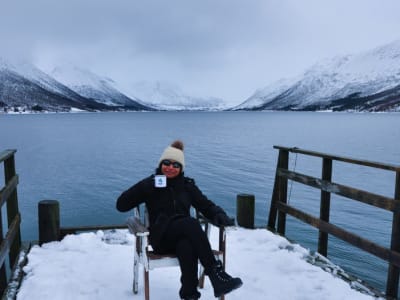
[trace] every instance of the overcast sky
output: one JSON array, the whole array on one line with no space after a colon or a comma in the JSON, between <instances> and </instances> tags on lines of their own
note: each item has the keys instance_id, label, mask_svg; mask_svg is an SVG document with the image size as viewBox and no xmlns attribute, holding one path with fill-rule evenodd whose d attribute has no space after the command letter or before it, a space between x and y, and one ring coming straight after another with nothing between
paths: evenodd
<instances>
[{"instance_id":1,"label":"overcast sky","mask_svg":"<svg viewBox=\"0 0 400 300\"><path fill-rule=\"evenodd\" d=\"M355 53L400 39L400 0L394 0L191 0L24 0L0 0L0 56L28 58L47 71L56 65L68 62L88 69L100 75L107 76L126 86L137 80L166 81L176 84L189 94L196 96L212 96L219 97L230 103L240 103L253 94L255 90L283 77L291 77L299 74L320 59L338 55Z\"/></svg>"}]
</instances>

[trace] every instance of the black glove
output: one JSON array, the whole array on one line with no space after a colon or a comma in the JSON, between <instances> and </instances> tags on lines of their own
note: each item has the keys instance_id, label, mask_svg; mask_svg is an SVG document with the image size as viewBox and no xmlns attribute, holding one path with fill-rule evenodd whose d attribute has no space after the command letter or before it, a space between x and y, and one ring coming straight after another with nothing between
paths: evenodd
<instances>
[{"instance_id":1,"label":"black glove","mask_svg":"<svg viewBox=\"0 0 400 300\"><path fill-rule=\"evenodd\" d=\"M233 226L235 225L234 218L232 218L228 217L225 213L220 213L222 212L218 213L214 216L213 221L212 223L217 226Z\"/></svg>"}]
</instances>

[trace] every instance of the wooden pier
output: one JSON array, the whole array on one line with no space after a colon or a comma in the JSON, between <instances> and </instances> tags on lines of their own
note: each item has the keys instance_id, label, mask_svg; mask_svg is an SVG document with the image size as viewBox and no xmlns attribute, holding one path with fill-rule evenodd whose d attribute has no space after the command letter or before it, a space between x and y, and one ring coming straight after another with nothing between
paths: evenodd
<instances>
[{"instance_id":1,"label":"wooden pier","mask_svg":"<svg viewBox=\"0 0 400 300\"><path fill-rule=\"evenodd\" d=\"M324 256L328 256L328 235L333 235L348 243L389 262L387 278L386 296L390 299L397 299L400 269L400 166L385 164L333 155L296 148L274 146L279 152L271 203L268 220L268 228L285 236L286 224L286 216L290 215L319 229L318 243L318 252ZM0 291L4 300L18 262L22 248L20 229L21 218L18 207L17 187L18 183L18 177L16 173L14 156L17 150L7 150L0 153L0 163L4 165L4 187L0 189L0 200L1 208L6 204L8 227L3 229L2 215L0 212ZM391 212L393 216L390 248L383 247L365 238L352 233L329 222L331 197L332 193ZM395 172L394 193L393 198L375 194L332 182L333 161L337 161ZM75 234L79 232L123 228L127 228L127 225L105 225L62 227L60 223L59 204L57 200L43 200L38 203L39 227L39 244L62 239L66 234ZM303 184L320 190L320 202L315 204L320 206L320 216L316 217L290 205L288 199L288 180ZM290 153L322 158L322 164L321 177L314 177L289 170L289 157ZM239 194L237 198L237 213L236 218L239 226L254 228L255 199L253 195ZM24 272L20 271L20 280Z\"/></svg>"}]
</instances>

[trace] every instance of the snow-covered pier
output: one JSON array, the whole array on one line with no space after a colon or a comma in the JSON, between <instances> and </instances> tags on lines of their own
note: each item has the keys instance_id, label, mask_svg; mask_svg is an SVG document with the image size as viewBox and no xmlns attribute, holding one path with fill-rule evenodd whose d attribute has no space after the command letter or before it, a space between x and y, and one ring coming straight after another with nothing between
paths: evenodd
<instances>
[{"instance_id":1,"label":"snow-covered pier","mask_svg":"<svg viewBox=\"0 0 400 300\"><path fill-rule=\"evenodd\" d=\"M275 146L279 151L278 162L268 224L270 230L236 227L227 229L226 267L228 271L242 278L245 286L229 295L229 299L241 299L248 297L255 299L382 299L384 294L367 287L362 281L352 277L327 259L327 236L331 234L389 262L387 299L397 298L399 257L398 244L398 204L400 189L400 167L390 165L335 156L294 148ZM14 157L15 149L0 153L0 162L5 162L6 184L0 191L1 204L7 203L9 226L0 246L3 288L5 299L130 299L134 296L132 291L133 269L133 258L136 240L123 225L118 226L110 225L69 228L60 227L57 201L40 201L39 206L39 245L34 245L28 251L20 253L19 259L16 251L22 249L19 231L20 218L16 190L19 178L15 172ZM393 212L392 247L387 249L329 223L329 205L331 192L336 194ZM331 182L333 160L388 170L396 172L395 198L384 197ZM289 179L321 190L320 217L316 218L288 204L287 185ZM284 237L286 224L285 219L288 214L301 220L319 229L318 253L313 253L299 245L290 242ZM152 299L176 299L179 288L179 268L174 267L167 271L163 269L152 270L150 274L151 288L150 294ZM323 159L322 178L315 178L288 169L289 152L315 156ZM238 195L238 210L247 209L254 215L254 203L242 205L241 201L255 201L251 195ZM255 223L242 211L238 211L237 218L239 225ZM203 299L213 299L213 293L209 281L201 291ZM212 244L218 243L218 234L214 227L211 237ZM10 266L16 266L12 274L5 271L8 255ZM143 281L139 281L139 298L144 297Z\"/></svg>"},{"instance_id":2,"label":"snow-covered pier","mask_svg":"<svg viewBox=\"0 0 400 300\"><path fill-rule=\"evenodd\" d=\"M17 300L32 299L48 300L87 299L105 300L144 299L144 290L142 277L139 281L139 295L134 295L132 291L133 269L133 253L136 239L126 230L113 230L78 234L79 235L68 235L61 241L56 241L33 247L28 254L28 263L24 268L25 275L17 296ZM325 269L310 263L315 257L306 249L264 229L245 229L239 227L227 230L227 271L241 277L244 283L243 287L227 295L227 299L251 299L255 300L274 299L292 300L317 299L332 300L347 299L351 300L378 299L357 280L346 282L337 275L344 271L325 260ZM151 289L150 294L151 299L177 299L180 285L178 267L172 267L152 270L150 274ZM205 286L201 291L202 299L215 299L210 283L207 278ZM217 242L218 232L214 227L211 233L211 240L213 244Z\"/></svg>"}]
</instances>

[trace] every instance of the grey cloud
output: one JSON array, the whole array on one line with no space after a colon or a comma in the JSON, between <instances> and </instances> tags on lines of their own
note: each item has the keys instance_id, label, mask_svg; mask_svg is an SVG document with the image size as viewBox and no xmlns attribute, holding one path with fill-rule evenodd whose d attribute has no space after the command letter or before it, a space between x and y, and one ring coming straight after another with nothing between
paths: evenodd
<instances>
[{"instance_id":1,"label":"grey cloud","mask_svg":"<svg viewBox=\"0 0 400 300\"><path fill-rule=\"evenodd\" d=\"M71 0L65 1L43 0L18 0L10 1L0 0L0 55L26 56L34 59L42 65L50 67L60 61L70 61L84 66L120 81L147 79L172 81L191 91L230 99L243 100L255 90L281 77L294 75L321 58L340 54L360 51L399 38L400 20L397 16L400 6L399 0L376 1L372 0L331 0L327 1L313 0L247 0L205 0L201 1L173 0L169 1L159 0L136 1L130 0Z\"/></svg>"}]
</instances>

